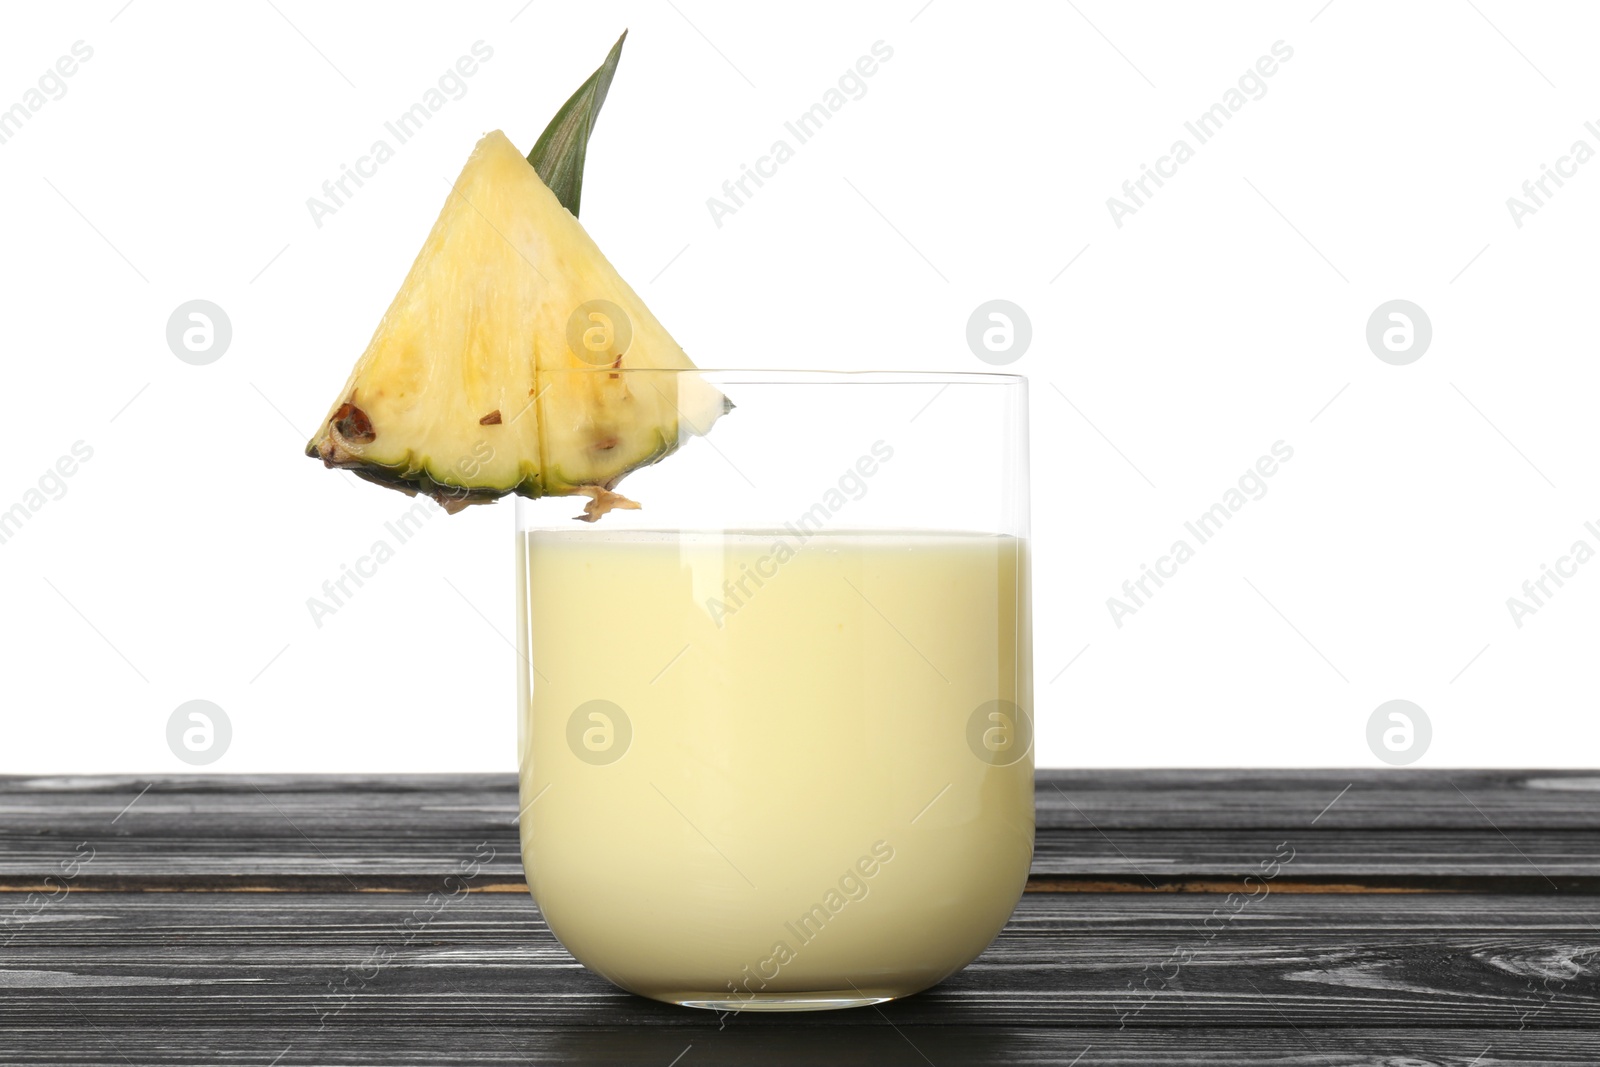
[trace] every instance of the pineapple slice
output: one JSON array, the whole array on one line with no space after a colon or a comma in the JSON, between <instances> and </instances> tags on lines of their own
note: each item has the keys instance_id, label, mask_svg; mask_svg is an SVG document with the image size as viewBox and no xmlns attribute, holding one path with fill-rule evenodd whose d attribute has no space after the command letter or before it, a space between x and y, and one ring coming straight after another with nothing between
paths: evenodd
<instances>
[{"instance_id":1,"label":"pineapple slice","mask_svg":"<svg viewBox=\"0 0 1600 1067\"><path fill-rule=\"evenodd\" d=\"M693 369L689 359L503 132L495 131L480 139L398 293L306 451L308 455L382 485L432 495L448 512L514 492L526 496L587 495L590 522L611 507L632 505L612 490L628 472L663 458L691 436L704 433L732 404L698 375L647 372Z\"/></svg>"}]
</instances>

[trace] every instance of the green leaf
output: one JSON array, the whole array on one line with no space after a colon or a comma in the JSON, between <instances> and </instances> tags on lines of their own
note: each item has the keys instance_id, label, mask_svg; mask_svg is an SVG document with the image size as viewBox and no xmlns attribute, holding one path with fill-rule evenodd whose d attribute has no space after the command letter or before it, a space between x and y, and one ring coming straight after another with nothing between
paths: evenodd
<instances>
[{"instance_id":1,"label":"green leaf","mask_svg":"<svg viewBox=\"0 0 1600 1067\"><path fill-rule=\"evenodd\" d=\"M543 181L574 216L578 216L587 145L599 112L605 101L627 34L625 29L602 64L564 104L541 135L527 157Z\"/></svg>"}]
</instances>

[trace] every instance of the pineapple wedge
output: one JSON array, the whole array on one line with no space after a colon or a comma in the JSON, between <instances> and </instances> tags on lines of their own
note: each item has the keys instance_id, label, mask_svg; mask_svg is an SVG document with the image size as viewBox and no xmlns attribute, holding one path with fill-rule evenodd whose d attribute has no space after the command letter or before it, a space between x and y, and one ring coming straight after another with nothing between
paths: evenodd
<instances>
[{"instance_id":1,"label":"pineapple wedge","mask_svg":"<svg viewBox=\"0 0 1600 1067\"><path fill-rule=\"evenodd\" d=\"M306 451L313 458L407 493L426 492L450 512L513 492L526 496L588 495L585 518L591 521L611 507L633 505L611 490L628 472L662 459L692 435L703 434L732 404L696 374L620 373L693 369L691 361L504 134L496 130L480 140L453 188L410 272Z\"/></svg>"}]
</instances>

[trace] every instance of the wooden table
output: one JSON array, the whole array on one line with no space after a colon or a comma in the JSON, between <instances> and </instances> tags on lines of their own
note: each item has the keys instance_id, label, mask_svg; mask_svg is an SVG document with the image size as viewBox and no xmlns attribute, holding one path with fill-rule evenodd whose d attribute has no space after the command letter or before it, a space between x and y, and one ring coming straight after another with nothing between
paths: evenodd
<instances>
[{"instance_id":1,"label":"wooden table","mask_svg":"<svg viewBox=\"0 0 1600 1067\"><path fill-rule=\"evenodd\" d=\"M797 1016L744 1014L727 1019L631 997L577 966L551 936L521 882L512 776L346 777L0 778L0 1062L7 1064L638 1064L686 1067L717 1063L960 1064L1597 1064L1600 1051L1600 772L1066 772L1038 775L1039 835L1030 889L1001 937L975 964L931 992L878 1008ZM481 860L465 894L444 879L476 856Z\"/></svg>"}]
</instances>

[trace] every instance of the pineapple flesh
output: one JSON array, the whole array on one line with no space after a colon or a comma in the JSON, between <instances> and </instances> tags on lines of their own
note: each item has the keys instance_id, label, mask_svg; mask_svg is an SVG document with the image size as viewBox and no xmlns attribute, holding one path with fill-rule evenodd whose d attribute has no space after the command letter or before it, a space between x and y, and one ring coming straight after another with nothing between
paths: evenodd
<instances>
[{"instance_id":1,"label":"pineapple flesh","mask_svg":"<svg viewBox=\"0 0 1600 1067\"><path fill-rule=\"evenodd\" d=\"M525 496L588 495L584 518L592 520L613 506L634 506L612 490L627 473L664 457L693 435L703 434L732 404L699 375L674 373L695 366L502 132L483 136L465 166L405 281L307 449L308 455L382 485L433 496L448 512L514 492Z\"/></svg>"}]
</instances>

